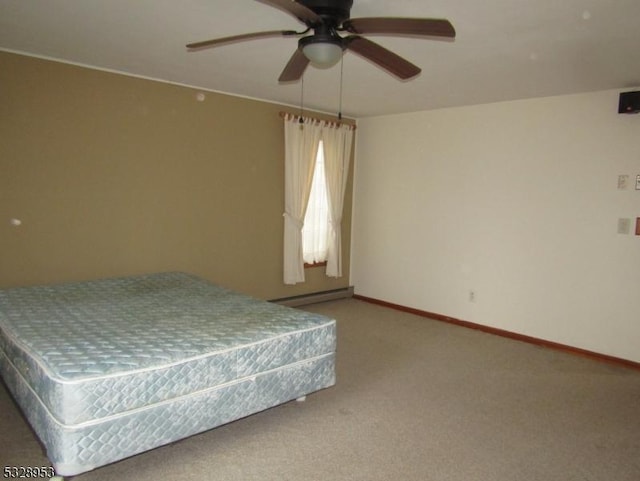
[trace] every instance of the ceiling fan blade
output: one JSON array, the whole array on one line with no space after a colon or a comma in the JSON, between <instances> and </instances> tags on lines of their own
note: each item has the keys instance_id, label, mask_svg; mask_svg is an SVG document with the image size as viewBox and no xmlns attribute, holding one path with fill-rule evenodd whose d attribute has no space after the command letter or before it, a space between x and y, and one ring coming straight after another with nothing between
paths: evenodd
<instances>
[{"instance_id":1,"label":"ceiling fan blade","mask_svg":"<svg viewBox=\"0 0 640 481\"><path fill-rule=\"evenodd\" d=\"M292 56L282 72L278 80L280 82L287 82L296 81L300 79L304 73L310 61L303 53L301 49L297 49Z\"/></svg>"},{"instance_id":2,"label":"ceiling fan blade","mask_svg":"<svg viewBox=\"0 0 640 481\"><path fill-rule=\"evenodd\" d=\"M231 43L240 41L257 39L260 38L276 36L287 36L296 35L297 32L288 30L284 31L268 31L237 35L193 43L186 45L187 48L191 50L197 50L210 47L214 47L223 44Z\"/></svg>"},{"instance_id":3,"label":"ceiling fan blade","mask_svg":"<svg viewBox=\"0 0 640 481\"><path fill-rule=\"evenodd\" d=\"M444 19L377 17L379 18L357 18L346 20L343 24L343 28L350 33L361 34L380 34L413 35L454 38L456 34L455 29L449 21Z\"/></svg>"},{"instance_id":4,"label":"ceiling fan blade","mask_svg":"<svg viewBox=\"0 0 640 481\"><path fill-rule=\"evenodd\" d=\"M349 36L344 39L346 48L370 60L384 69L404 80L411 78L417 75L421 72L420 68L387 49L363 37L355 36Z\"/></svg>"},{"instance_id":5,"label":"ceiling fan blade","mask_svg":"<svg viewBox=\"0 0 640 481\"><path fill-rule=\"evenodd\" d=\"M297 18L305 24L319 24L323 22L322 18L312 10L301 4L293 0L256 0L262 3L284 10Z\"/></svg>"}]
</instances>

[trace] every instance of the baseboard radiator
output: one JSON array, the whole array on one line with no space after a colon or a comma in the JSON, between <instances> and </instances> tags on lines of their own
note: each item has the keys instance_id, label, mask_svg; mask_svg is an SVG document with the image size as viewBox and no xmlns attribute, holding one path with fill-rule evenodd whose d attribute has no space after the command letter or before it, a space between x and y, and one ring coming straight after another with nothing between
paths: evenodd
<instances>
[{"instance_id":1,"label":"baseboard radiator","mask_svg":"<svg viewBox=\"0 0 640 481\"><path fill-rule=\"evenodd\" d=\"M297 307L316 303L336 300L354 297L354 287L350 285L350 287L313 293L290 297L271 300L271 302L291 307Z\"/></svg>"}]
</instances>

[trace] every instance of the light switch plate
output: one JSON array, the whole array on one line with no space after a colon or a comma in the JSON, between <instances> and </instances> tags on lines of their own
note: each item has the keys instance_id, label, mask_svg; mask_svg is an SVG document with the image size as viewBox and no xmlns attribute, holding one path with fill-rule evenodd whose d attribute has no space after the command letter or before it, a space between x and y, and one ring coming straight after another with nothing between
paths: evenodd
<instances>
[{"instance_id":1,"label":"light switch plate","mask_svg":"<svg viewBox=\"0 0 640 481\"><path fill-rule=\"evenodd\" d=\"M640 190L640 175L637 175L636 178L636 185L635 189L638 190Z\"/></svg>"},{"instance_id":2,"label":"light switch plate","mask_svg":"<svg viewBox=\"0 0 640 481\"><path fill-rule=\"evenodd\" d=\"M619 175L618 178L618 183L617 187L619 190L623 190L627 189L629 181L629 175Z\"/></svg>"},{"instance_id":3,"label":"light switch plate","mask_svg":"<svg viewBox=\"0 0 640 481\"><path fill-rule=\"evenodd\" d=\"M619 218L618 220L618 224L617 233L620 234L628 235L630 233L631 219L627 218Z\"/></svg>"}]
</instances>

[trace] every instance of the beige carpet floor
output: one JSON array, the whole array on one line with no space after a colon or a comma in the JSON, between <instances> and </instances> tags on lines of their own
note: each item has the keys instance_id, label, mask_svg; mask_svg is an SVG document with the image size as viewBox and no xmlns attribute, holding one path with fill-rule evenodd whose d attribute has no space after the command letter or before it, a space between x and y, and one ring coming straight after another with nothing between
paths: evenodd
<instances>
[{"instance_id":1,"label":"beige carpet floor","mask_svg":"<svg viewBox=\"0 0 640 481\"><path fill-rule=\"evenodd\" d=\"M545 481L640 481L640 372L406 314L352 299L310 305L304 309L332 316L338 320L337 386L310 395L304 403L288 403L165 447L75 477L76 481L239 480L283 481L288 480ZM0 467L49 465L38 443L2 385L0 389Z\"/></svg>"}]
</instances>

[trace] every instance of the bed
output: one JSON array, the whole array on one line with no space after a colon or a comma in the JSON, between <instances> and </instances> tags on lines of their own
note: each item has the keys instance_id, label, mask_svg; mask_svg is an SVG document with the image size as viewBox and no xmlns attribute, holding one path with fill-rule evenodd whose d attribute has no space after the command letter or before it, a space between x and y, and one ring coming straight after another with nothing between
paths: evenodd
<instances>
[{"instance_id":1,"label":"bed","mask_svg":"<svg viewBox=\"0 0 640 481\"><path fill-rule=\"evenodd\" d=\"M323 389L335 384L336 323L333 319L245 296L186 273L162 273L47 286L22 287L0 290L0 375L43 445L58 476L72 476L178 440Z\"/></svg>"}]
</instances>

